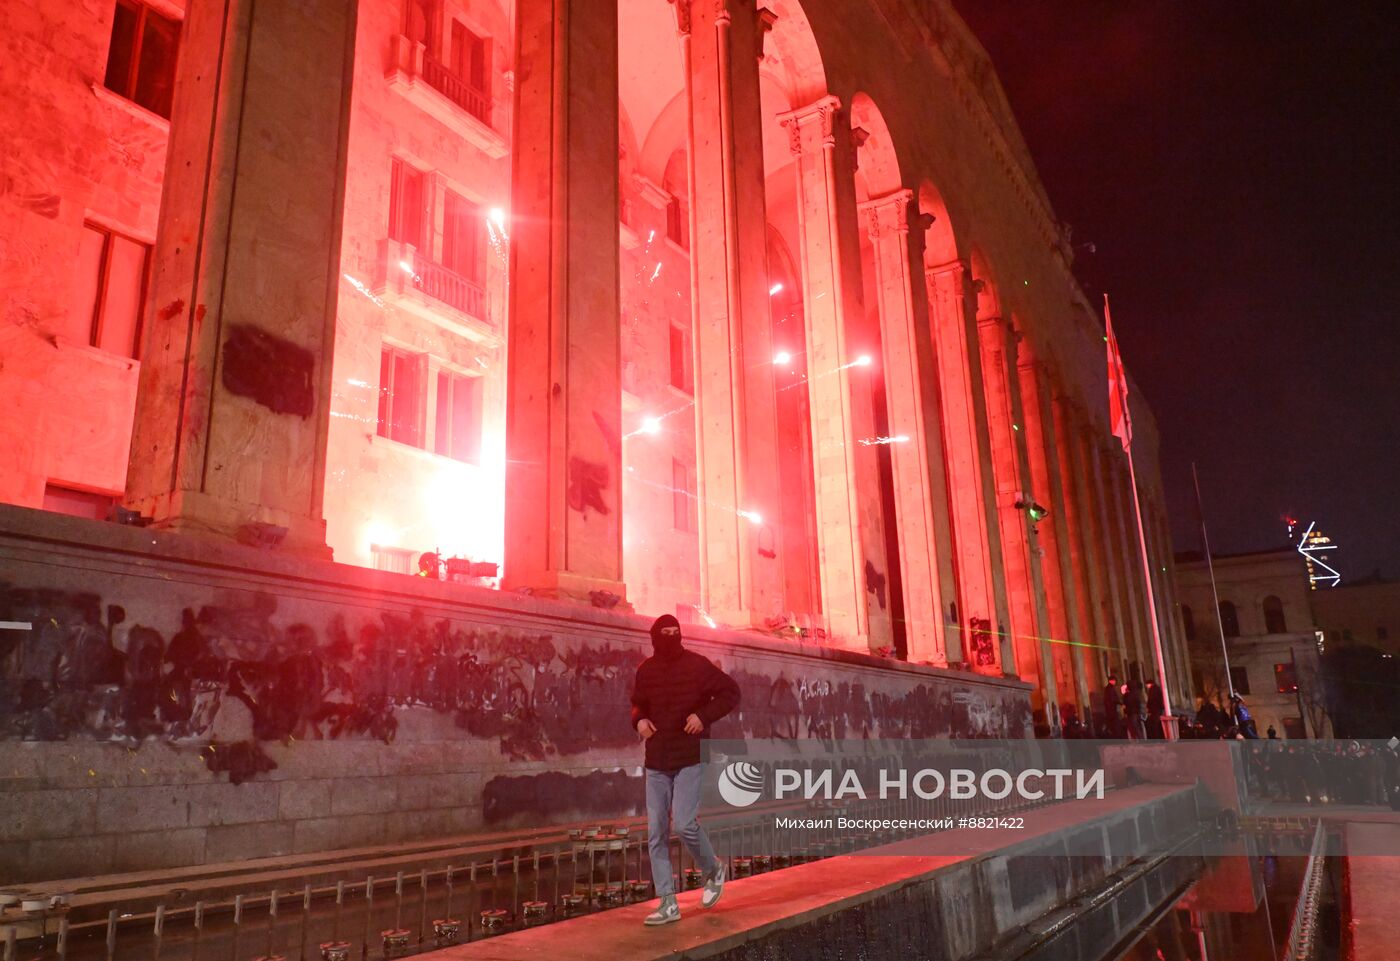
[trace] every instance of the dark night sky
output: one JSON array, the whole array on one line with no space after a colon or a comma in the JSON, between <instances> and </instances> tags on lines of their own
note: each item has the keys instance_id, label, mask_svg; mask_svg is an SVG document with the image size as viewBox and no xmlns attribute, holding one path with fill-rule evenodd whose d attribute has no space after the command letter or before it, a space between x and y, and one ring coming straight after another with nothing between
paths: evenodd
<instances>
[{"instance_id":1,"label":"dark night sky","mask_svg":"<svg viewBox=\"0 0 1400 961\"><path fill-rule=\"evenodd\" d=\"M1074 244L1094 243L1097 251L1077 251L1076 271L1092 303L1107 289L1124 358L1158 418L1163 437L1164 475L1178 551L1198 548L1189 464L1198 461L1213 550L1221 553L1281 545L1285 511L1318 523L1338 544L1343 581L1368 576L1373 568L1400 577L1400 310L1400 4L1234 0L953 0L992 57L1059 218L1074 227Z\"/></svg>"}]
</instances>

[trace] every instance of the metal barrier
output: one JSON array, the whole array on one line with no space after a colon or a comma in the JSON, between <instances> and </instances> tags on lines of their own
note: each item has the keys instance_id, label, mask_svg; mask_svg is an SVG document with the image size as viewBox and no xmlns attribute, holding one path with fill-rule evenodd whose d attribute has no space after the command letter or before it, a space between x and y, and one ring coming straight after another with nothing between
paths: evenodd
<instances>
[{"instance_id":1,"label":"metal barrier","mask_svg":"<svg viewBox=\"0 0 1400 961\"><path fill-rule=\"evenodd\" d=\"M1325 865L1326 828L1320 821L1316 826L1311 849L1293 915L1286 950L1284 956L1285 961L1308 961L1315 957L1318 910L1322 899Z\"/></svg>"},{"instance_id":2,"label":"metal barrier","mask_svg":"<svg viewBox=\"0 0 1400 961\"><path fill-rule=\"evenodd\" d=\"M634 819L627 823L575 829L542 842L538 829L492 840L486 847L499 853L489 858L453 864L451 848L421 854L417 869L403 869L405 857L385 854L378 861L391 873L363 875L361 880L325 881L327 872L373 869L373 860L342 869L323 865L245 885L251 890L199 899L177 886L135 899L116 891L102 906L112 905L103 918L89 903L76 913L67 902L52 901L29 912L3 915L4 961L201 961L387 961L455 944L646 900L654 896L644 821ZM862 803L772 802L741 810L704 812L706 831L733 878L755 875L929 833L892 829L853 834L820 833L799 851L784 850L773 821L776 815L821 812L835 808L873 819L972 817L1014 813L1054 803L1053 797L1030 803L1013 797L971 804L947 799L876 800ZM698 887L703 879L683 845L672 837L672 863L678 891ZM239 884L218 882L227 892Z\"/></svg>"}]
</instances>

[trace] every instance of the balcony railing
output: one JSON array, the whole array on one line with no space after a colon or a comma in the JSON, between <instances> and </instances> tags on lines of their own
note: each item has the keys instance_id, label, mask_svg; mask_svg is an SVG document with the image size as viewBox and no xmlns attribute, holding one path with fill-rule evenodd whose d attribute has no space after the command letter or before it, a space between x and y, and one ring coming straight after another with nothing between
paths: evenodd
<instances>
[{"instance_id":1,"label":"balcony railing","mask_svg":"<svg viewBox=\"0 0 1400 961\"><path fill-rule=\"evenodd\" d=\"M420 255L414 255L415 283L426 295L479 320L488 321L485 304L486 293L483 285Z\"/></svg>"},{"instance_id":2,"label":"balcony railing","mask_svg":"<svg viewBox=\"0 0 1400 961\"><path fill-rule=\"evenodd\" d=\"M422 76L427 83L457 105L489 126L490 125L491 101L487 93L468 84L455 74L449 67L425 53L422 62Z\"/></svg>"}]
</instances>

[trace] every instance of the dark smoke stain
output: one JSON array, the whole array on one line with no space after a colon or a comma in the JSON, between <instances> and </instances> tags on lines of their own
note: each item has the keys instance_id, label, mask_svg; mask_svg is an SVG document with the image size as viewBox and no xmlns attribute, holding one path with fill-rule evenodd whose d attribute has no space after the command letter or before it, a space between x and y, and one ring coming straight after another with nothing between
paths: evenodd
<instances>
[{"instance_id":1,"label":"dark smoke stain","mask_svg":"<svg viewBox=\"0 0 1400 961\"><path fill-rule=\"evenodd\" d=\"M221 382L230 393L249 398L275 412L291 414L305 418L314 410L313 376L315 363L314 355L304 348L248 324L231 325L229 336L224 345Z\"/></svg>"},{"instance_id":2,"label":"dark smoke stain","mask_svg":"<svg viewBox=\"0 0 1400 961\"><path fill-rule=\"evenodd\" d=\"M886 586L887 580L886 575L877 570L868 558L864 566L864 575L867 592L875 595L882 611L886 608Z\"/></svg>"},{"instance_id":3,"label":"dark smoke stain","mask_svg":"<svg viewBox=\"0 0 1400 961\"><path fill-rule=\"evenodd\" d=\"M641 814L644 809L644 782L642 777L629 775L620 771L593 771L579 775L556 770L530 775L494 777L486 783L483 792L483 819L488 826L506 823L519 816L527 817L536 824L542 816L553 820L578 819L596 816L615 817Z\"/></svg>"},{"instance_id":4,"label":"dark smoke stain","mask_svg":"<svg viewBox=\"0 0 1400 961\"><path fill-rule=\"evenodd\" d=\"M230 782L236 785L251 779L258 774L273 770L278 766L254 740L229 743L210 743L200 753L208 769L213 773L228 773Z\"/></svg>"},{"instance_id":5,"label":"dark smoke stain","mask_svg":"<svg viewBox=\"0 0 1400 961\"><path fill-rule=\"evenodd\" d=\"M611 512L603 496L603 492L608 488L610 481L608 468L604 465L590 462L578 456L571 456L569 463L569 482L567 492L568 504L570 508L586 516L590 508L605 517Z\"/></svg>"}]
</instances>

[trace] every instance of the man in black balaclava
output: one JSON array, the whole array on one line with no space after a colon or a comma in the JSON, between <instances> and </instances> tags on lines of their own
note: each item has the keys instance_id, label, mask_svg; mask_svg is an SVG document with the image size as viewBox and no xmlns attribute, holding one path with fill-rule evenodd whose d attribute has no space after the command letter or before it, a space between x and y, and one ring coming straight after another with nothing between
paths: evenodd
<instances>
[{"instance_id":1,"label":"man in black balaclava","mask_svg":"<svg viewBox=\"0 0 1400 961\"><path fill-rule=\"evenodd\" d=\"M661 904L644 920L647 925L658 925L680 920L670 859L669 840L673 826L705 876L701 904L709 908L720 899L725 878L723 868L697 818L701 791L701 741L713 723L731 712L741 700L737 683L705 657L683 648L679 621L670 614L659 616L650 629L654 654L638 667L631 699L631 722L645 743L645 767L649 849L653 879Z\"/></svg>"}]
</instances>

